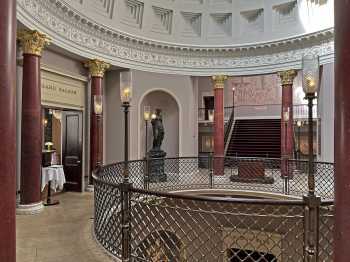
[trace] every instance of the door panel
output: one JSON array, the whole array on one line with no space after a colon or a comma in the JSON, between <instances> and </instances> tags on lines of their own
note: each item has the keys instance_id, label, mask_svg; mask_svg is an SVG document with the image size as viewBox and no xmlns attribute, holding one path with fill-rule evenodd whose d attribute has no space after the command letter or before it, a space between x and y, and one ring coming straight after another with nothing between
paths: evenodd
<instances>
[{"instance_id":1,"label":"door panel","mask_svg":"<svg viewBox=\"0 0 350 262\"><path fill-rule=\"evenodd\" d=\"M78 111L62 111L62 141L63 163L66 180L65 189L71 191L75 191L80 192L82 189L82 130L82 113Z\"/></svg>"}]
</instances>

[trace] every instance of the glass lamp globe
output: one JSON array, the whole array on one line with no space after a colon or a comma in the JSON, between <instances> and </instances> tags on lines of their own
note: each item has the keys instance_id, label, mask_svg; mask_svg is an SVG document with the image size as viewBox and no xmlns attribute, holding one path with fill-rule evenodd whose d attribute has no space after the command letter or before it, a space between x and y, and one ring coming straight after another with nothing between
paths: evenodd
<instances>
[{"instance_id":1,"label":"glass lamp globe","mask_svg":"<svg viewBox=\"0 0 350 262\"><path fill-rule=\"evenodd\" d=\"M94 105L94 113L97 115L101 115L103 111L103 109L102 96L100 95L94 95L93 99Z\"/></svg>"},{"instance_id":2,"label":"glass lamp globe","mask_svg":"<svg viewBox=\"0 0 350 262\"><path fill-rule=\"evenodd\" d=\"M306 95L313 95L318 92L319 84L319 57L315 55L310 54L306 55L302 58L302 64L303 90Z\"/></svg>"},{"instance_id":3,"label":"glass lamp globe","mask_svg":"<svg viewBox=\"0 0 350 262\"><path fill-rule=\"evenodd\" d=\"M144 119L145 121L149 121L151 118L151 107L149 106L144 106Z\"/></svg>"},{"instance_id":4,"label":"glass lamp globe","mask_svg":"<svg viewBox=\"0 0 350 262\"><path fill-rule=\"evenodd\" d=\"M123 104L129 104L131 100L132 96L132 73L129 71L124 71L120 72L120 94L121 100Z\"/></svg>"}]
</instances>

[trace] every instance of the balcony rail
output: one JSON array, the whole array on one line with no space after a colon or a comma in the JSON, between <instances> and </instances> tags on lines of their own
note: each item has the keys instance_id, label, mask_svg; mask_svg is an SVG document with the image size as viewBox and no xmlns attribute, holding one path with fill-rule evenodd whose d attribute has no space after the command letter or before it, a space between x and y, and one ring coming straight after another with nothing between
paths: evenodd
<instances>
[{"instance_id":1,"label":"balcony rail","mask_svg":"<svg viewBox=\"0 0 350 262\"><path fill-rule=\"evenodd\" d=\"M112 255L125 261L285 261L332 261L333 245L334 169L333 164L317 162L314 165L317 197L307 197L308 188L307 181L307 162L294 160L287 161L287 173L281 174L282 159L244 158L216 158L207 157L151 159L127 162L130 183L123 180L124 162L101 167L94 175L95 202L94 233L97 241ZM157 176L150 167L157 163L163 165L166 176L162 181L157 181ZM220 176L217 175L218 162L222 167ZM306 221L316 221L317 223L306 223ZM252 194L258 197L252 200Z\"/></svg>"},{"instance_id":2,"label":"balcony rail","mask_svg":"<svg viewBox=\"0 0 350 262\"><path fill-rule=\"evenodd\" d=\"M281 104L272 104L270 105L241 105L233 107L224 107L224 117L225 121L229 120L232 110L234 109L235 118L252 118L256 117L261 118L281 118ZM200 108L198 110L198 122L214 122L214 109ZM308 108L306 104L299 104L293 106L293 113L294 119L307 119L308 115ZM317 109L317 104L313 108L313 118L318 118Z\"/></svg>"}]
</instances>

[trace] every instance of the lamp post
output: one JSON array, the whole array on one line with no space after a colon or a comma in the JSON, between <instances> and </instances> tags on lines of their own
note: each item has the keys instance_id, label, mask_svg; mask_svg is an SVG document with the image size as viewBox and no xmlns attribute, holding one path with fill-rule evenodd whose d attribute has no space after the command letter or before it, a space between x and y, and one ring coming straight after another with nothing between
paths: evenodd
<instances>
[{"instance_id":1,"label":"lamp post","mask_svg":"<svg viewBox=\"0 0 350 262\"><path fill-rule=\"evenodd\" d=\"M308 160L308 177L309 195L314 195L315 187L315 183L313 165L314 167L313 150L313 113L312 115L313 107L313 101L316 97L316 93L318 92L319 80L319 60L318 56L308 55L303 57L302 62L303 87L305 97L308 101L308 146L309 150L308 151L309 155Z\"/></svg>"},{"instance_id":2,"label":"lamp post","mask_svg":"<svg viewBox=\"0 0 350 262\"><path fill-rule=\"evenodd\" d=\"M128 129L128 116L131 98L132 96L132 75L130 71L121 71L120 74L120 94L122 105L124 109L125 140L124 143L124 168L123 181L120 186L121 196L121 209L122 239L122 261L129 261L131 253L130 236L131 238L130 225L130 190L131 184L129 180L129 176L128 161L129 160L128 153L129 138Z\"/></svg>"},{"instance_id":3,"label":"lamp post","mask_svg":"<svg viewBox=\"0 0 350 262\"><path fill-rule=\"evenodd\" d=\"M150 120L151 116L151 107L149 106L144 106L144 112L145 128L145 158L147 158L148 139L148 121Z\"/></svg>"},{"instance_id":4,"label":"lamp post","mask_svg":"<svg viewBox=\"0 0 350 262\"><path fill-rule=\"evenodd\" d=\"M305 92L305 97L308 101L308 145L309 149L308 168L308 195L303 198L305 205L305 221L304 225L305 235L304 233L305 253L304 255L308 261L318 261L319 245L319 216L321 200L315 194L314 160L313 157L313 116L312 112L313 106L313 101L316 97L316 93L318 92L319 72L319 60L318 56L311 55L307 55L302 58L303 91Z\"/></svg>"},{"instance_id":5,"label":"lamp post","mask_svg":"<svg viewBox=\"0 0 350 262\"><path fill-rule=\"evenodd\" d=\"M297 137L297 160L300 160L300 152L301 154L300 145L300 138L301 128L303 124L304 123L300 120L298 120L297 123L297 130L298 128Z\"/></svg>"},{"instance_id":6,"label":"lamp post","mask_svg":"<svg viewBox=\"0 0 350 262\"><path fill-rule=\"evenodd\" d=\"M130 71L122 71L120 74L120 94L122 105L124 109L124 128L125 126L124 135L124 165L125 169L124 170L124 180L127 181L129 180L128 167L129 154L128 150L129 142L128 119L129 108L132 95L131 73Z\"/></svg>"},{"instance_id":7,"label":"lamp post","mask_svg":"<svg viewBox=\"0 0 350 262\"><path fill-rule=\"evenodd\" d=\"M95 134L98 140L100 140L102 137L100 135L102 123L103 103L102 98L103 100L102 95L94 95L93 98L93 102L94 108L93 106L95 117L96 115L96 124L97 122L96 134ZM96 167L92 167L94 168L98 168L100 167L102 163L100 162L102 161L101 157L102 153L101 150L101 146L103 143L102 141L98 141L96 144L97 157L96 162Z\"/></svg>"},{"instance_id":8,"label":"lamp post","mask_svg":"<svg viewBox=\"0 0 350 262\"><path fill-rule=\"evenodd\" d=\"M231 113L234 117L234 113L235 101L235 87L232 87L232 113Z\"/></svg>"}]
</instances>

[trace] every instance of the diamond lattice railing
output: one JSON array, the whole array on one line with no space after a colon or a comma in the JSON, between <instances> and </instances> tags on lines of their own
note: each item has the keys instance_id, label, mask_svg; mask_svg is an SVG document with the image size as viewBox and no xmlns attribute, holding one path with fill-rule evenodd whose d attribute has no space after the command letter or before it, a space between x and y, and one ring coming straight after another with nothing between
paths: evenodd
<instances>
[{"instance_id":1,"label":"diamond lattice railing","mask_svg":"<svg viewBox=\"0 0 350 262\"><path fill-rule=\"evenodd\" d=\"M285 162L279 159L237 158L180 158L164 159L164 171L166 178L161 181L153 180L151 170L152 160L131 161L127 163L127 170L123 162L102 167L95 175L95 213L94 230L97 241L109 252L121 259L123 249L122 228L127 228L131 237L129 244L133 261L262 261L304 261L305 235L310 234L305 226L308 207L302 196L308 193L307 178L307 162L292 160ZM322 200L319 210L319 237L318 246L319 261L332 261L333 247L333 200L334 169L333 164L316 162L314 166L316 193ZM131 216L127 224L122 225L121 184L126 173L132 185L128 192L129 203L126 212ZM221 175L217 176L213 169L221 167ZM247 195L237 199L237 191ZM201 195L195 196L187 190L194 190ZM275 200L285 199L287 194L296 200ZM248 199L253 191L256 199Z\"/></svg>"}]
</instances>

